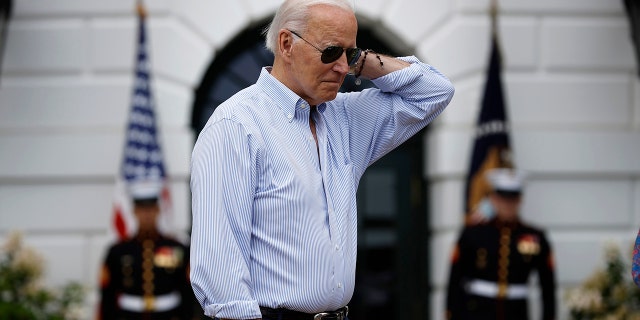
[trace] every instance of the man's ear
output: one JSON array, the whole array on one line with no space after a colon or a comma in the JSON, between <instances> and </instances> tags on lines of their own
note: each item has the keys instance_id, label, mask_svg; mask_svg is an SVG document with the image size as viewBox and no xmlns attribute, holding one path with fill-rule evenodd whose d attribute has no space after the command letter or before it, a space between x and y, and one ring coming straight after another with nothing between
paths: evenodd
<instances>
[{"instance_id":1,"label":"man's ear","mask_svg":"<svg viewBox=\"0 0 640 320\"><path fill-rule=\"evenodd\" d=\"M292 54L292 50L294 41L293 35L289 31L285 29L281 29L278 36L278 50L279 50L282 57L287 61L289 60Z\"/></svg>"}]
</instances>

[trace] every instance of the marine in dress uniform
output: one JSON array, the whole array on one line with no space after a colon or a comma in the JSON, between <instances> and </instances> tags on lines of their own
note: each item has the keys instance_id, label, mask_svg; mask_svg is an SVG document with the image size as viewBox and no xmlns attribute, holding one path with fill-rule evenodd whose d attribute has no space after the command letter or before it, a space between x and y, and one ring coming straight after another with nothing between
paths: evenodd
<instances>
[{"instance_id":1,"label":"marine in dress uniform","mask_svg":"<svg viewBox=\"0 0 640 320\"><path fill-rule=\"evenodd\" d=\"M529 320L528 300L529 292L528 281L532 272L537 271L541 290L542 319L547 320L555 319L556 312L555 281L553 257L550 245L543 231L525 223L518 217L524 174L513 170L500 168L490 171L487 176L493 189L490 200L495 212L494 216L484 222L464 227L452 255L449 283L446 301L447 319L456 320L472 319L477 320Z\"/></svg>"},{"instance_id":2,"label":"marine in dress uniform","mask_svg":"<svg viewBox=\"0 0 640 320\"><path fill-rule=\"evenodd\" d=\"M160 187L156 185L134 185L130 189L134 204L134 213L139 224L138 233L133 237L110 246L103 265L101 275L101 297L99 315L99 320L175 320L192 319L194 299L188 276L189 250L181 242L161 234L157 229L156 221L160 211L158 201Z\"/></svg>"}]
</instances>

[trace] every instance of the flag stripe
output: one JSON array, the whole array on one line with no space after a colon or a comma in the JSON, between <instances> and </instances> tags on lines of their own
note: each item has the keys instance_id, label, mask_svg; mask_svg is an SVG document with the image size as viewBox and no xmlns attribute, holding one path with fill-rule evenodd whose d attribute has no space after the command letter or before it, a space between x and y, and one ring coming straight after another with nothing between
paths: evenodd
<instances>
[{"instance_id":1,"label":"flag stripe","mask_svg":"<svg viewBox=\"0 0 640 320\"><path fill-rule=\"evenodd\" d=\"M113 221L117 235L120 240L124 240L127 236L127 229L122 210L119 205L115 205L114 208L114 221Z\"/></svg>"}]
</instances>

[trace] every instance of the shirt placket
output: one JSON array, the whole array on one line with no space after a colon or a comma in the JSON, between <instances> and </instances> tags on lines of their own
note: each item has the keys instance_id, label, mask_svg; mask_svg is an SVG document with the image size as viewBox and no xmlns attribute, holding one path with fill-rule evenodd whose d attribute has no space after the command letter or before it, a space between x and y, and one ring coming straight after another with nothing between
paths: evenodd
<instances>
[{"instance_id":1,"label":"shirt placket","mask_svg":"<svg viewBox=\"0 0 640 320\"><path fill-rule=\"evenodd\" d=\"M334 281L333 285L335 294L333 304L340 304L344 296L345 288L344 278L345 260L343 257L344 251L342 245L342 235L340 226L333 202L329 180L332 176L332 169L329 165L328 161L327 134L325 123L323 118L317 111L312 114L315 121L318 143L320 166L322 168L321 173L323 181L323 187L325 191L325 199L327 207L327 211L332 245L334 253L332 256Z\"/></svg>"}]
</instances>

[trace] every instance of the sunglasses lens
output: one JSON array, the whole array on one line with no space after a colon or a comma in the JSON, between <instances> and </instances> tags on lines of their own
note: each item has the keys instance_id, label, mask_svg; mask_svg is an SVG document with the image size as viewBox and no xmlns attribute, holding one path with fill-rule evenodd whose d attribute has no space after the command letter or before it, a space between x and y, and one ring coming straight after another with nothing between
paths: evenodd
<instances>
[{"instance_id":1,"label":"sunglasses lens","mask_svg":"<svg viewBox=\"0 0 640 320\"><path fill-rule=\"evenodd\" d=\"M347 48L346 51L348 64L349 66L353 66L358 60L361 54L362 50L359 48Z\"/></svg>"},{"instance_id":2,"label":"sunglasses lens","mask_svg":"<svg viewBox=\"0 0 640 320\"><path fill-rule=\"evenodd\" d=\"M321 61L326 64L331 63L339 59L343 53L343 49L340 47L334 46L330 46L323 50L322 53L321 57Z\"/></svg>"},{"instance_id":3,"label":"sunglasses lens","mask_svg":"<svg viewBox=\"0 0 640 320\"><path fill-rule=\"evenodd\" d=\"M331 63L339 59L342 55L345 50L343 48L335 46L331 46L323 50L321 57L321 61L326 64ZM361 54L362 50L359 48L346 48L346 58L349 66L354 65L358 60Z\"/></svg>"}]
</instances>

